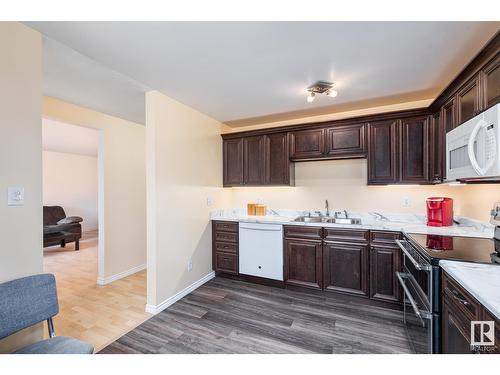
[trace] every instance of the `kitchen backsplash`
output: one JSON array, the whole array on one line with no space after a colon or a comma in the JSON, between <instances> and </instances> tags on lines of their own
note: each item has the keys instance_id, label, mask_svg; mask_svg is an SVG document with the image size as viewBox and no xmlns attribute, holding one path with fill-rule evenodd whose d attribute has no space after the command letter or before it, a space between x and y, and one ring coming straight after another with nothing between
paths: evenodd
<instances>
[{"instance_id":1,"label":"kitchen backsplash","mask_svg":"<svg viewBox=\"0 0 500 375\"><path fill-rule=\"evenodd\" d=\"M330 207L341 210L346 209L351 211L366 212L379 211L422 215L426 213L425 204L426 198L433 196L446 196L454 199L454 214L471 218L485 222L489 220L489 212L494 202L500 200L500 185L479 185L451 186L447 184L431 185L366 186L366 159L354 159L295 163L296 187L266 187L258 188L246 187L229 189L229 207L245 207L248 202L264 203L273 209L284 209L297 208L311 210L324 209L325 198L329 200Z\"/></svg>"}]
</instances>

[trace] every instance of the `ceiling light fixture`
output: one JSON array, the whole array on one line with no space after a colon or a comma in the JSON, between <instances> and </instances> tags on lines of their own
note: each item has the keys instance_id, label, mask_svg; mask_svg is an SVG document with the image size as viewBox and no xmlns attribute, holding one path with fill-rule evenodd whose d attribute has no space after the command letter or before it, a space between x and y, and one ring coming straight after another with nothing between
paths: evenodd
<instances>
[{"instance_id":1,"label":"ceiling light fixture","mask_svg":"<svg viewBox=\"0 0 500 375\"><path fill-rule=\"evenodd\" d=\"M315 93L313 92L309 92L307 96L307 102L310 103L314 101L315 97Z\"/></svg>"},{"instance_id":2,"label":"ceiling light fixture","mask_svg":"<svg viewBox=\"0 0 500 375\"><path fill-rule=\"evenodd\" d=\"M334 83L325 81L317 81L317 82L307 88L308 95L307 98L307 102L311 103L312 102L313 102L316 94L324 94L333 98L337 96L337 91L333 89L333 87Z\"/></svg>"}]
</instances>

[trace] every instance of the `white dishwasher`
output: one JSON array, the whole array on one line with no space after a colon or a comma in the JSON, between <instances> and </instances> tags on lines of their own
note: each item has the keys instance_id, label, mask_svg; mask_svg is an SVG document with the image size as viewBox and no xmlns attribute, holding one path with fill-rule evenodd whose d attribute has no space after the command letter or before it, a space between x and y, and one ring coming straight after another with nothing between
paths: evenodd
<instances>
[{"instance_id":1,"label":"white dishwasher","mask_svg":"<svg viewBox=\"0 0 500 375\"><path fill-rule=\"evenodd\" d=\"M256 276L266 278L283 281L283 225L273 224L239 223L239 270L240 274Z\"/></svg>"}]
</instances>

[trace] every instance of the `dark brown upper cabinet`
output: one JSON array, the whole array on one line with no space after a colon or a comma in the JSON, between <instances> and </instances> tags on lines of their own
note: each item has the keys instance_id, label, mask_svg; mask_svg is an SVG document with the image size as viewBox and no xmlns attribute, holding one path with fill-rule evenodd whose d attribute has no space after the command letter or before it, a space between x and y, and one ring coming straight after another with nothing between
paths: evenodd
<instances>
[{"instance_id":1,"label":"dark brown upper cabinet","mask_svg":"<svg viewBox=\"0 0 500 375\"><path fill-rule=\"evenodd\" d=\"M296 131L292 132L290 138L290 145L291 149L290 156L291 160L306 160L322 158L324 153L325 135L325 128L320 128L318 129L311 129Z\"/></svg>"},{"instance_id":2,"label":"dark brown upper cabinet","mask_svg":"<svg viewBox=\"0 0 500 375\"><path fill-rule=\"evenodd\" d=\"M223 140L223 186L238 186L244 184L244 139L242 138Z\"/></svg>"},{"instance_id":3,"label":"dark brown upper cabinet","mask_svg":"<svg viewBox=\"0 0 500 375\"><path fill-rule=\"evenodd\" d=\"M366 244L362 244L334 242L329 242L325 241L323 247L323 271L324 279L323 284L325 289L340 292L365 296L368 296L368 250L369 246Z\"/></svg>"},{"instance_id":4,"label":"dark brown upper cabinet","mask_svg":"<svg viewBox=\"0 0 500 375\"><path fill-rule=\"evenodd\" d=\"M457 97L453 96L443 105L441 109L441 113L440 117L446 132L448 132L452 130L456 127L457 123L456 114L455 107L456 109L456 98Z\"/></svg>"},{"instance_id":5,"label":"dark brown upper cabinet","mask_svg":"<svg viewBox=\"0 0 500 375\"><path fill-rule=\"evenodd\" d=\"M482 109L480 93L480 87L479 78L480 78L479 74L474 77L468 82L458 91L457 96L456 102L457 108L457 126L472 118Z\"/></svg>"},{"instance_id":6,"label":"dark brown upper cabinet","mask_svg":"<svg viewBox=\"0 0 500 375\"><path fill-rule=\"evenodd\" d=\"M265 184L265 155L264 151L265 147L265 136L255 136L253 137L248 137L244 138L244 152L243 156L244 164L244 184L257 186Z\"/></svg>"},{"instance_id":7,"label":"dark brown upper cabinet","mask_svg":"<svg viewBox=\"0 0 500 375\"><path fill-rule=\"evenodd\" d=\"M400 163L400 176L399 183L418 184L428 183L429 179L429 120L428 115L400 120L400 124L401 156L399 159Z\"/></svg>"},{"instance_id":8,"label":"dark brown upper cabinet","mask_svg":"<svg viewBox=\"0 0 500 375\"><path fill-rule=\"evenodd\" d=\"M289 138L288 133L277 133L275 134L270 134L265 136L265 183L269 185L294 185L294 170L293 163L290 162L289 153Z\"/></svg>"},{"instance_id":9,"label":"dark brown upper cabinet","mask_svg":"<svg viewBox=\"0 0 500 375\"><path fill-rule=\"evenodd\" d=\"M397 147L398 149L397 138L398 124L396 120L390 120L386 121L382 121L369 124L368 129L368 184L392 184L397 183L398 179L397 166Z\"/></svg>"},{"instance_id":10,"label":"dark brown upper cabinet","mask_svg":"<svg viewBox=\"0 0 500 375\"><path fill-rule=\"evenodd\" d=\"M236 186L256 186L279 185L294 185L294 170L293 163L290 162L288 137L287 133L273 133L273 134L250 136L238 138L223 139L223 186L227 187Z\"/></svg>"},{"instance_id":11,"label":"dark brown upper cabinet","mask_svg":"<svg viewBox=\"0 0 500 375\"><path fill-rule=\"evenodd\" d=\"M485 109L496 104L500 101L500 53L483 69L483 105Z\"/></svg>"},{"instance_id":12,"label":"dark brown upper cabinet","mask_svg":"<svg viewBox=\"0 0 500 375\"><path fill-rule=\"evenodd\" d=\"M325 136L326 137L325 154L329 157L343 158L358 157L366 157L365 124L353 124L355 125L338 126L327 128Z\"/></svg>"},{"instance_id":13,"label":"dark brown upper cabinet","mask_svg":"<svg viewBox=\"0 0 500 375\"><path fill-rule=\"evenodd\" d=\"M430 160L431 170L431 181L434 183L439 183L444 180L445 168L444 164L445 156L445 131L443 125L441 121L441 114L439 111L432 116L430 127L430 147L431 151L430 154L431 162Z\"/></svg>"}]
</instances>

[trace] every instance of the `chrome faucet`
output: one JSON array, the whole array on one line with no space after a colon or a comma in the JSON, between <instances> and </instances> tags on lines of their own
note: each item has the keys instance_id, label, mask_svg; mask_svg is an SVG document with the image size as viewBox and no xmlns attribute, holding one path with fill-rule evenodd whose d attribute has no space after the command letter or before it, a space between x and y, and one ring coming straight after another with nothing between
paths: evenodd
<instances>
[{"instance_id":1,"label":"chrome faucet","mask_svg":"<svg viewBox=\"0 0 500 375\"><path fill-rule=\"evenodd\" d=\"M330 215L329 204L328 200L325 200L326 216L329 217Z\"/></svg>"}]
</instances>

